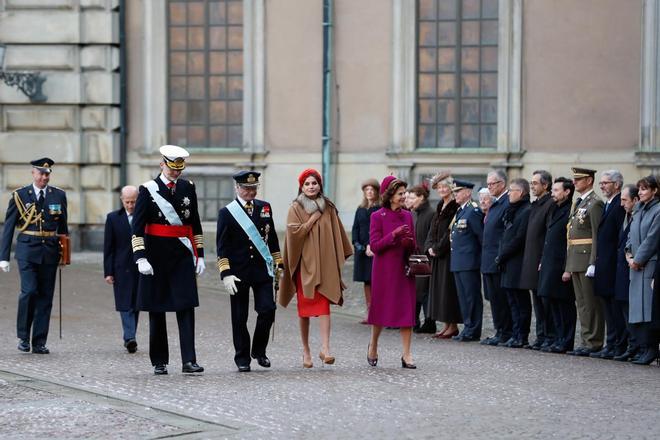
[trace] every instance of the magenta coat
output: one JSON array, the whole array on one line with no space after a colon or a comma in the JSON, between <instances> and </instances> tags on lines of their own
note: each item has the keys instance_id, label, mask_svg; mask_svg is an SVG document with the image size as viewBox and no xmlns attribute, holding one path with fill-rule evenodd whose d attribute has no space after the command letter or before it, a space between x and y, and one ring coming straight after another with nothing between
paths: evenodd
<instances>
[{"instance_id":1,"label":"magenta coat","mask_svg":"<svg viewBox=\"0 0 660 440\"><path fill-rule=\"evenodd\" d=\"M416 247L414 226L411 213L405 210L393 211L387 208L382 208L371 214L370 235L370 247L374 254L372 272L372 295L368 318L368 323L374 325L396 327L413 327L415 323L415 313L416 299L415 278L406 276L405 269L408 257ZM409 240L395 239L392 234L393 229L405 224L410 228L411 236Z\"/></svg>"}]
</instances>

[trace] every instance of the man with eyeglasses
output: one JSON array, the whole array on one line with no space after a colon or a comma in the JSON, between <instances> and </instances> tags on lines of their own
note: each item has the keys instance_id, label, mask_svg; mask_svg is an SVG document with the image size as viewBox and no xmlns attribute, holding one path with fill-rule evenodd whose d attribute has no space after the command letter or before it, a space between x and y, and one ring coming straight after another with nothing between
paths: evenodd
<instances>
[{"instance_id":1,"label":"man with eyeglasses","mask_svg":"<svg viewBox=\"0 0 660 440\"><path fill-rule=\"evenodd\" d=\"M483 275L484 287L484 296L490 303L495 335L482 340L480 344L495 346L501 343L506 343L512 336L513 327L511 315L506 292L501 286L501 274L495 260L498 254L501 240L505 228L503 220L503 216L509 205L509 200L507 188L507 177L505 172L501 170L496 170L489 173L487 177L487 187L493 199L492 203L484 220L484 227L482 245L482 256L480 269Z\"/></svg>"},{"instance_id":2,"label":"man with eyeglasses","mask_svg":"<svg viewBox=\"0 0 660 440\"><path fill-rule=\"evenodd\" d=\"M574 288L581 331L580 337L581 341L580 345L567 354L579 356L587 356L602 349L604 333L604 321L601 306L594 295L592 279L595 269L595 264L598 237L597 232L603 212L604 205L601 199L594 193L593 188L596 170L574 167L572 170L575 189L580 195L574 202L568 222L567 242L567 255L565 271L562 276L563 281L572 280Z\"/></svg>"},{"instance_id":3,"label":"man with eyeglasses","mask_svg":"<svg viewBox=\"0 0 660 440\"><path fill-rule=\"evenodd\" d=\"M599 183L600 189L606 201L602 217L598 227L597 240L598 245L595 263L594 286L594 295L599 298L604 315L607 330L606 339L606 346L601 350L589 355L595 358L611 359L624 353L627 347L626 323L615 299L617 263L617 252L620 232L625 218L625 210L621 204L621 191L623 184L623 177L620 171L612 169L602 172Z\"/></svg>"}]
</instances>

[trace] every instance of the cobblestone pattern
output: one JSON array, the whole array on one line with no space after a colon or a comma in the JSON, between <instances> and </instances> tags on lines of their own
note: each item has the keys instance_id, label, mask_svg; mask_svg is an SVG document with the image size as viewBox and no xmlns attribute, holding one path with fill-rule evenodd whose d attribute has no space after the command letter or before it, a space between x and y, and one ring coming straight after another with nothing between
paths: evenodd
<instances>
[{"instance_id":1,"label":"cobblestone pattern","mask_svg":"<svg viewBox=\"0 0 660 440\"><path fill-rule=\"evenodd\" d=\"M254 363L252 374L237 374L233 360L228 296L218 288L217 273L205 274L200 283L200 307L196 311L198 360L207 370L201 377L181 375L175 319L168 317L170 332L170 376L153 376L148 357L146 317L141 317L138 337L139 351L129 356L122 347L119 317L114 310L111 288L102 284L101 268L88 259L66 269L65 279L64 340L57 339L58 309L54 307L49 344L52 354L45 356L19 353L15 347L15 293L19 287L16 271L0 277L0 369L64 384L233 428L236 438L351 438L367 436L377 438L625 438L656 437L660 434L656 399L660 392L660 367L638 367L629 364L437 340L416 334L412 345L418 371L400 369L400 340L397 331L385 331L381 339L379 366L371 369L365 359L370 330L354 316L334 314L332 350L337 359L336 366L321 368L317 358L313 369L303 369L295 309L278 309L275 339L269 346L272 369L262 369ZM313 323L312 347L320 347L317 323ZM0 416L0 424L8 420L4 410Z\"/></svg>"}]
</instances>

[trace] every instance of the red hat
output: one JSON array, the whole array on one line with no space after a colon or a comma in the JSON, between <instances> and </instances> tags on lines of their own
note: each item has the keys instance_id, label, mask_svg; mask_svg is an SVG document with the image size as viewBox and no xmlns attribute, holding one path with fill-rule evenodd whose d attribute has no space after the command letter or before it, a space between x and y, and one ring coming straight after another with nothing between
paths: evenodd
<instances>
[{"instance_id":1,"label":"red hat","mask_svg":"<svg viewBox=\"0 0 660 440\"><path fill-rule=\"evenodd\" d=\"M398 179L396 177L392 175L387 175L382 181L380 187L380 194L383 195L387 190L389 186L393 181Z\"/></svg>"},{"instance_id":2,"label":"red hat","mask_svg":"<svg viewBox=\"0 0 660 440\"><path fill-rule=\"evenodd\" d=\"M303 170L298 177L299 187L299 189L302 188L303 184L308 177L313 176L317 181L321 187L322 189L322 178L319 172L316 170L312 168L308 168L308 169Z\"/></svg>"}]
</instances>

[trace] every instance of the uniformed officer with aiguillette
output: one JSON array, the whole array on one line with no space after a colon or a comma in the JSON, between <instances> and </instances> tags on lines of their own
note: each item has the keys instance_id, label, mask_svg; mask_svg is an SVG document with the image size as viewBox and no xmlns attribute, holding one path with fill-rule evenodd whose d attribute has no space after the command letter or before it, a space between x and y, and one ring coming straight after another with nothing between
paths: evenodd
<instances>
[{"instance_id":1,"label":"uniformed officer with aiguillette","mask_svg":"<svg viewBox=\"0 0 660 440\"><path fill-rule=\"evenodd\" d=\"M140 273L137 297L137 309L149 312L150 340L149 354L156 375L166 374L169 357L165 312L176 312L184 373L200 373L205 370L197 364L194 339L194 308L199 305L196 276L202 274L205 268L202 228L198 211L196 191L193 182L180 178L189 153L179 146L167 145L159 149L162 155L160 175L153 180L146 182L140 186L132 221L132 246L135 260Z\"/></svg>"},{"instance_id":2,"label":"uniformed officer with aiguillette","mask_svg":"<svg viewBox=\"0 0 660 440\"><path fill-rule=\"evenodd\" d=\"M270 203L255 198L259 184L260 172L244 170L234 174L236 199L219 211L217 227L217 244L218 266L223 283L230 294L233 341L235 349L235 362L240 372L249 372L251 358L255 358L260 366L267 368L272 364L266 354L266 348L271 327L274 321L276 308L273 292L273 278L280 279L276 273L282 262L278 239L274 226ZM250 288L254 296L254 306L257 316L252 345L247 327Z\"/></svg>"},{"instance_id":3,"label":"uniformed officer with aiguillette","mask_svg":"<svg viewBox=\"0 0 660 440\"><path fill-rule=\"evenodd\" d=\"M575 189L580 195L575 201L570 215L567 227L567 255L565 271L561 278L564 282L572 280L575 293L577 308L581 331L581 345L568 353L579 356L587 356L602 349L604 335L604 315L599 302L593 291L593 280L596 259L598 227L603 213L604 203L593 191L594 180L596 171L590 169L573 167L572 170Z\"/></svg>"},{"instance_id":4,"label":"uniformed officer with aiguillette","mask_svg":"<svg viewBox=\"0 0 660 440\"><path fill-rule=\"evenodd\" d=\"M13 192L9 201L0 249L0 269L8 273L10 269L9 259L14 230L18 229L18 233L15 255L20 273L21 289L18 302L17 322L18 350L29 353L32 343L32 353L48 354L49 350L46 346L55 284L57 267L60 260L60 246L58 234L68 236L66 193L62 190L48 184L54 160L47 158L42 158L31 162L32 168L33 183L23 187Z\"/></svg>"}]
</instances>

